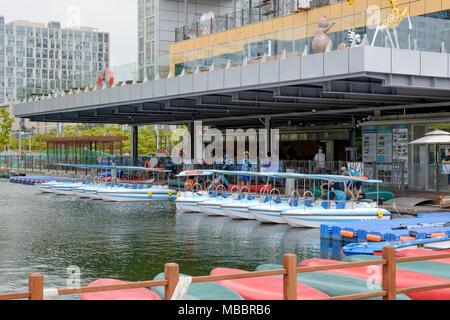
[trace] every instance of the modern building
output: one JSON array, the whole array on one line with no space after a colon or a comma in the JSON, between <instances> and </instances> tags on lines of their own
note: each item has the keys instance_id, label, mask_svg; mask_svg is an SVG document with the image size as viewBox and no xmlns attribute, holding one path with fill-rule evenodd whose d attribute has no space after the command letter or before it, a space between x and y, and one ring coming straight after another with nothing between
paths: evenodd
<instances>
[{"instance_id":1,"label":"modern building","mask_svg":"<svg viewBox=\"0 0 450 320\"><path fill-rule=\"evenodd\" d=\"M207 33L201 33L201 28L195 23L184 27L185 34L170 47L170 70L176 76L182 73L189 74L198 69L206 70L212 66L216 69L252 63L313 53L312 46L319 19L326 15L328 21L335 23L328 33L334 49L344 42L348 46L359 45L365 36L371 46L410 50L446 53L450 48L450 1L428 0L400 1L400 12L408 9L408 15L403 17L400 25L386 33L381 31L375 36L377 26L386 21L391 13L390 1L380 0L355 0L352 6L346 1L332 1L248 0L243 2L242 10L223 17L214 17ZM319 119L306 119L279 124L282 133L280 144L281 151L286 150L284 156L290 159L311 159L319 143L326 147L327 159L333 160L346 159L348 147L362 139L360 152L365 163L390 163L397 161L405 161L405 184L411 183L415 186L422 188L433 184L434 147L420 146L408 146L408 142L434 129L449 129L449 114L430 112L426 115L414 115L390 116L377 112L370 116L346 118L341 115L322 123ZM419 63L408 67L418 69ZM448 61L444 61L441 67L446 68ZM445 146L439 152L444 155ZM338 91L330 88L330 93ZM275 95L280 96L279 90Z\"/></svg>"},{"instance_id":2,"label":"modern building","mask_svg":"<svg viewBox=\"0 0 450 320\"><path fill-rule=\"evenodd\" d=\"M233 10L233 3L237 0L216 0L214 1L190 0L152 0L138 0L138 76L141 81L146 77L152 81L158 73L161 77L167 76L169 69L169 47L171 43L175 42L176 34L176 29L183 26L196 21L200 21L201 16L212 12L218 15L225 15Z\"/></svg>"},{"instance_id":3,"label":"modern building","mask_svg":"<svg viewBox=\"0 0 450 320\"><path fill-rule=\"evenodd\" d=\"M93 87L97 78L110 64L110 35L106 32L101 32L96 29L87 27L73 28L62 28L60 22L39 23L24 21L13 21L5 23L4 17L0 17L0 102L27 99L35 95L44 95L50 92L75 88Z\"/></svg>"}]
</instances>

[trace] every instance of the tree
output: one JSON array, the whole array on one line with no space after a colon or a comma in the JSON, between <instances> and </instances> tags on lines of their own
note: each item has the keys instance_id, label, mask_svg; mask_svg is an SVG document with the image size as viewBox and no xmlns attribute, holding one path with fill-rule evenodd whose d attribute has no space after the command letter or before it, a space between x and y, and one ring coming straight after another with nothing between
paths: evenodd
<instances>
[{"instance_id":1,"label":"tree","mask_svg":"<svg viewBox=\"0 0 450 320\"><path fill-rule=\"evenodd\" d=\"M5 148L9 146L10 140L10 136L12 131L12 127L14 122L14 117L11 116L9 112L7 112L4 108L0 110L0 116L1 120L0 125L0 151L4 150Z\"/></svg>"}]
</instances>

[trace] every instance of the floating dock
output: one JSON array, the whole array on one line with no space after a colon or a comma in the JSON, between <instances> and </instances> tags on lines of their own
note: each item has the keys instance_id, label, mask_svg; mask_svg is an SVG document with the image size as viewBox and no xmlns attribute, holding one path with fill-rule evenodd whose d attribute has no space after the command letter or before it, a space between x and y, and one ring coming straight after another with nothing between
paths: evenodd
<instances>
[{"instance_id":1,"label":"floating dock","mask_svg":"<svg viewBox=\"0 0 450 320\"><path fill-rule=\"evenodd\" d=\"M38 176L34 177L28 176L12 176L8 179L11 183L15 183L31 185L46 183L49 181L57 179L55 177L45 176Z\"/></svg>"},{"instance_id":2,"label":"floating dock","mask_svg":"<svg viewBox=\"0 0 450 320\"><path fill-rule=\"evenodd\" d=\"M417 239L422 239L447 235L450 235L450 227L443 225L450 221L450 212L441 212L437 213L418 214L415 218L368 221L348 222L329 224L321 224L320 233L322 239L337 241L359 242L376 241L394 241L411 240L412 236L410 232L414 231L414 237Z\"/></svg>"}]
</instances>

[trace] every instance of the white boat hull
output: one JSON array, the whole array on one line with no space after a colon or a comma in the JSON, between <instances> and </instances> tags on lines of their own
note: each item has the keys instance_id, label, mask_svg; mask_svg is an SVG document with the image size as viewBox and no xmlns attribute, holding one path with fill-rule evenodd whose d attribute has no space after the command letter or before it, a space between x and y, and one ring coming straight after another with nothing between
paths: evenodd
<instances>
[{"instance_id":1,"label":"white boat hull","mask_svg":"<svg viewBox=\"0 0 450 320\"><path fill-rule=\"evenodd\" d=\"M89 199L90 197L86 192L86 191L79 189L75 190L74 189L74 193L78 198L85 199Z\"/></svg>"},{"instance_id":2,"label":"white boat hull","mask_svg":"<svg viewBox=\"0 0 450 320\"><path fill-rule=\"evenodd\" d=\"M286 222L281 215L281 211L274 211L249 209L250 214L257 220L263 223L264 223L285 224Z\"/></svg>"},{"instance_id":3,"label":"white boat hull","mask_svg":"<svg viewBox=\"0 0 450 320\"><path fill-rule=\"evenodd\" d=\"M197 206L198 202L196 201L180 201L176 200L175 202L177 210L178 211L184 213L192 212L193 213L200 213L203 211Z\"/></svg>"},{"instance_id":4,"label":"white boat hull","mask_svg":"<svg viewBox=\"0 0 450 320\"><path fill-rule=\"evenodd\" d=\"M250 213L250 212L248 208L250 205L256 205L257 203L258 202L252 203L240 203L236 202L235 204L228 204L222 205L223 210L225 211L227 215L233 219L255 220L257 219Z\"/></svg>"},{"instance_id":5,"label":"white boat hull","mask_svg":"<svg viewBox=\"0 0 450 320\"><path fill-rule=\"evenodd\" d=\"M286 222L281 215L281 212L285 211L291 208L284 203L279 204L271 204L273 205L266 204L262 204L254 206L249 206L249 212L254 218L262 223L285 224Z\"/></svg>"},{"instance_id":6,"label":"white boat hull","mask_svg":"<svg viewBox=\"0 0 450 320\"><path fill-rule=\"evenodd\" d=\"M327 223L342 222L364 221L383 220L388 220L392 217L388 211L381 209L374 209L368 208L366 209L362 209L344 210L340 209L310 210L308 209L304 212L295 213L293 209L290 213L285 211L281 214L286 223L287 223L293 227L302 228L320 228L321 224ZM377 215L379 211L383 212L383 216L381 218Z\"/></svg>"},{"instance_id":7,"label":"white boat hull","mask_svg":"<svg viewBox=\"0 0 450 320\"><path fill-rule=\"evenodd\" d=\"M224 209L227 214L227 215L233 219L256 220L255 219L255 217L249 212L248 208L241 208L235 207L237 208L224 208Z\"/></svg>"},{"instance_id":8,"label":"white boat hull","mask_svg":"<svg viewBox=\"0 0 450 320\"><path fill-rule=\"evenodd\" d=\"M123 192L97 192L97 194L102 200L110 202L139 202L162 201L169 201L177 199L175 196L170 196L166 193L167 194L162 194L154 193L150 196L146 193L137 193L129 192L131 193Z\"/></svg>"},{"instance_id":9,"label":"white boat hull","mask_svg":"<svg viewBox=\"0 0 450 320\"><path fill-rule=\"evenodd\" d=\"M198 203L198 207L202 212L207 214L211 216L228 216L228 215L225 210L221 207L221 203L219 202L217 203Z\"/></svg>"},{"instance_id":10,"label":"white boat hull","mask_svg":"<svg viewBox=\"0 0 450 320\"><path fill-rule=\"evenodd\" d=\"M54 193L54 192L51 188L50 186L43 185L39 187L39 191L42 193Z\"/></svg>"},{"instance_id":11,"label":"white boat hull","mask_svg":"<svg viewBox=\"0 0 450 320\"><path fill-rule=\"evenodd\" d=\"M86 195L89 196L90 199L95 200L101 200L103 199L99 196L98 196L96 191L86 191Z\"/></svg>"},{"instance_id":12,"label":"white boat hull","mask_svg":"<svg viewBox=\"0 0 450 320\"><path fill-rule=\"evenodd\" d=\"M74 195L72 188L56 187L52 189L54 193L54 194L59 195L65 195L70 196Z\"/></svg>"}]
</instances>

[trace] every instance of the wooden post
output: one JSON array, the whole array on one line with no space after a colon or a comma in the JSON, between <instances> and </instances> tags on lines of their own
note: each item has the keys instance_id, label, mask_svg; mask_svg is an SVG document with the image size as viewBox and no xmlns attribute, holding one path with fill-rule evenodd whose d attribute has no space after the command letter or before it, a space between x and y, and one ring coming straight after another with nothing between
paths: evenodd
<instances>
[{"instance_id":1,"label":"wooden post","mask_svg":"<svg viewBox=\"0 0 450 320\"><path fill-rule=\"evenodd\" d=\"M165 286L165 295L164 299L166 300L170 300L178 283L179 279L179 265L175 263L166 263L164 267L165 279L169 281L168 282L167 286Z\"/></svg>"},{"instance_id":2,"label":"wooden post","mask_svg":"<svg viewBox=\"0 0 450 320\"><path fill-rule=\"evenodd\" d=\"M283 268L287 270L287 274L283 275L283 290L284 300L297 300L297 274L296 270L297 266L297 255L290 253L283 255Z\"/></svg>"},{"instance_id":3,"label":"wooden post","mask_svg":"<svg viewBox=\"0 0 450 320\"><path fill-rule=\"evenodd\" d=\"M42 275L38 273L34 273L29 275L29 288L30 296L29 300L43 300L44 283L44 279Z\"/></svg>"},{"instance_id":4,"label":"wooden post","mask_svg":"<svg viewBox=\"0 0 450 320\"><path fill-rule=\"evenodd\" d=\"M383 300L396 300L396 247L387 245L383 247L382 256L387 262L382 268L382 287L384 291L386 291L387 295L383 297Z\"/></svg>"}]
</instances>

